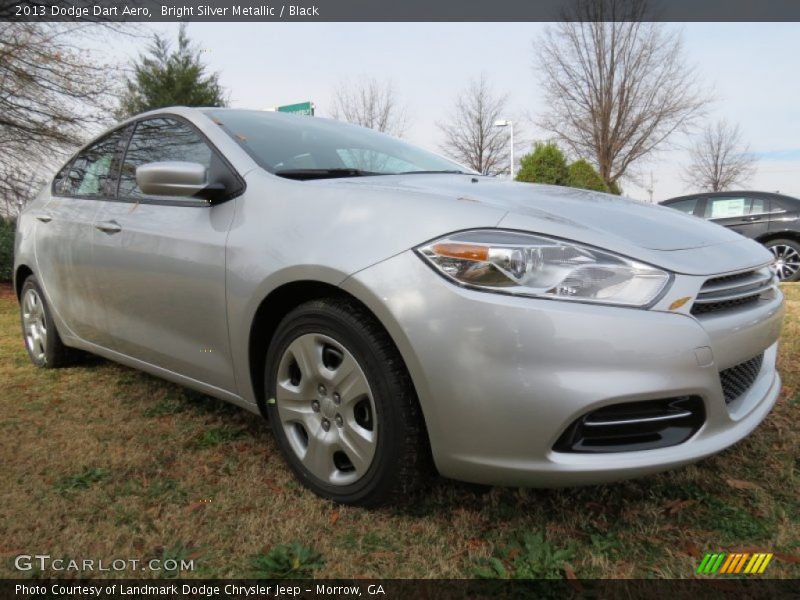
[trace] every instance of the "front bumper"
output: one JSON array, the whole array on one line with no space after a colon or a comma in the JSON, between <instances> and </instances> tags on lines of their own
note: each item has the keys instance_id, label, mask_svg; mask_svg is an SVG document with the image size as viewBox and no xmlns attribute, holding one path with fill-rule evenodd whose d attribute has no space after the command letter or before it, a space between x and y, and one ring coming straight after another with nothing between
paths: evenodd
<instances>
[{"instance_id":1,"label":"front bumper","mask_svg":"<svg viewBox=\"0 0 800 600\"><path fill-rule=\"evenodd\" d=\"M689 315L655 310L638 310L552 300L513 297L459 288L441 277L409 251L353 275L341 286L363 300L389 330L407 364L420 399L437 468L442 475L461 480L487 484L553 487L596 483L638 476L682 465L720 451L748 435L768 414L780 392L780 379L776 369L777 343L784 310L781 292L754 307L701 321ZM609 404L695 394L704 401L706 421L692 438L677 446L631 452L584 454L553 451L556 440L574 420L589 411ZM764 351L764 360L755 382L743 396L726 406L718 372Z\"/></svg>"}]
</instances>

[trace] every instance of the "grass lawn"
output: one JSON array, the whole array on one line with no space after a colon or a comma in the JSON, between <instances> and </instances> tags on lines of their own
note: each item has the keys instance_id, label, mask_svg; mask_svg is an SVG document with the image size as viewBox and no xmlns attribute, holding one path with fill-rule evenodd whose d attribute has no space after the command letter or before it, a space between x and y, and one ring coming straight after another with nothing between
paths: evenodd
<instances>
[{"instance_id":1,"label":"grass lawn","mask_svg":"<svg viewBox=\"0 0 800 600\"><path fill-rule=\"evenodd\" d=\"M784 286L790 311L783 332L780 364L785 386L777 408L749 438L717 456L676 471L618 484L569 490L479 489L442 480L401 507L375 511L339 507L317 498L296 484L280 457L268 427L259 417L139 372L98 359L76 368L37 371L28 361L19 330L17 304L8 285L0 289L0 577L38 576L39 572L18 573L12 563L17 554L49 554L53 557L111 559L194 558L196 577L275 577L295 574L320 577L465 578L480 576L537 577L692 577L704 552L776 552L767 576L800 578L800 284ZM128 571L130 577L158 575Z\"/></svg>"}]
</instances>

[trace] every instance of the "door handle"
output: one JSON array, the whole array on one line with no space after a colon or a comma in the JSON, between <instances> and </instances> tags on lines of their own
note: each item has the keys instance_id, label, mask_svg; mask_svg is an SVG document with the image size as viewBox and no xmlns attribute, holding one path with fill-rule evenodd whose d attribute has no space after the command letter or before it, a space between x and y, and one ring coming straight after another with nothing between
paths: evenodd
<instances>
[{"instance_id":1,"label":"door handle","mask_svg":"<svg viewBox=\"0 0 800 600\"><path fill-rule=\"evenodd\" d=\"M757 216L748 216L741 219L744 222L752 222L757 220L760 218Z\"/></svg>"},{"instance_id":2,"label":"door handle","mask_svg":"<svg viewBox=\"0 0 800 600\"><path fill-rule=\"evenodd\" d=\"M50 214L44 213L37 213L34 215L36 219L44 223L48 223L52 220L52 216Z\"/></svg>"},{"instance_id":3,"label":"door handle","mask_svg":"<svg viewBox=\"0 0 800 600\"><path fill-rule=\"evenodd\" d=\"M108 221L98 222L94 224L95 228L105 233L110 234L116 233L121 231L122 227L115 220Z\"/></svg>"}]
</instances>

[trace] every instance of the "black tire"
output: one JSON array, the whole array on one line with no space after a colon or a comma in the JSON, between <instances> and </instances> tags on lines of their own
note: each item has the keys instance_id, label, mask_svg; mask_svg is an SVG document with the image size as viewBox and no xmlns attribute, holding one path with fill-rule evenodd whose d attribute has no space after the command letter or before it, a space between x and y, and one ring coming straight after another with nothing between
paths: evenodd
<instances>
[{"instance_id":1,"label":"black tire","mask_svg":"<svg viewBox=\"0 0 800 600\"><path fill-rule=\"evenodd\" d=\"M403 362L394 344L372 315L360 305L348 299L333 298L307 302L290 312L278 326L267 353L265 369L266 412L284 458L301 483L319 496L343 504L370 507L394 503L419 487L430 471L429 446L416 394ZM308 334L322 335L335 340L352 355L366 378L374 404L377 439L370 465L356 482L334 485L316 476L304 465L288 439L275 400L280 363L291 343ZM323 418L321 413L312 418Z\"/></svg>"},{"instance_id":2,"label":"black tire","mask_svg":"<svg viewBox=\"0 0 800 600\"><path fill-rule=\"evenodd\" d=\"M797 260L800 260L800 242L792 239L774 239L769 241L765 244L767 248L771 250L777 259L778 253L782 248L784 251L788 250L791 256L792 267L796 268ZM800 281L800 268L797 268L794 272L787 276L783 276L779 273L782 282L795 282ZM791 254L792 250L795 254Z\"/></svg>"},{"instance_id":3,"label":"black tire","mask_svg":"<svg viewBox=\"0 0 800 600\"><path fill-rule=\"evenodd\" d=\"M29 275L25 280L22 287L20 297L20 315L23 337L28 355L35 366L42 368L60 368L72 364L74 357L72 350L63 344L52 317L52 313L43 293L34 275ZM25 323L25 302L27 295L32 291L41 303L41 314L46 333L45 340L38 353L31 344Z\"/></svg>"}]
</instances>

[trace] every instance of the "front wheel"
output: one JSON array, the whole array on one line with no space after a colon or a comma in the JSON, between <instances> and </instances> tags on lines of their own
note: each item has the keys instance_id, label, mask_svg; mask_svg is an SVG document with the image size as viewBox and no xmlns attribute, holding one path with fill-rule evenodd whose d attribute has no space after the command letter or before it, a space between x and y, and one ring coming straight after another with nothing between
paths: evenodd
<instances>
[{"instance_id":1,"label":"front wheel","mask_svg":"<svg viewBox=\"0 0 800 600\"><path fill-rule=\"evenodd\" d=\"M427 451L427 443L415 393L396 348L371 314L354 302L342 299L327 299L304 303L285 317L277 328L268 352L265 369L266 408L278 444L288 464L302 483L320 496L345 504L372 506L388 503L408 492L420 483Z\"/></svg>"},{"instance_id":2,"label":"front wheel","mask_svg":"<svg viewBox=\"0 0 800 600\"><path fill-rule=\"evenodd\" d=\"M789 282L793 282L800 281L800 243L796 241L788 239L776 239L767 242L766 246L772 253L774 257L773 267L778 276L782 281Z\"/></svg>"}]
</instances>

